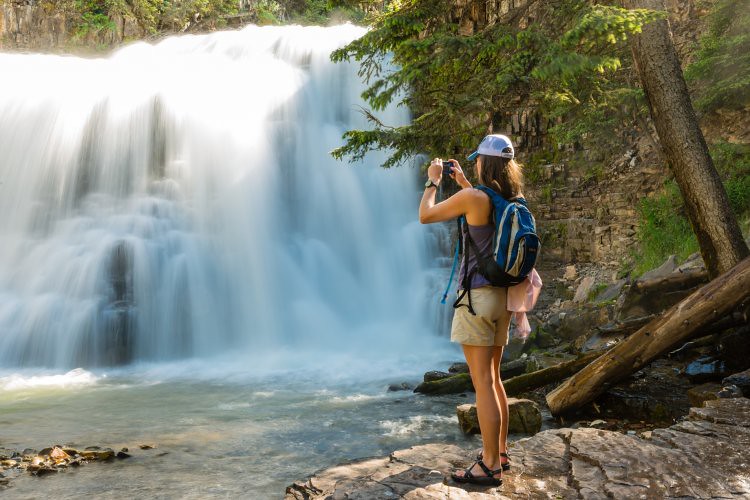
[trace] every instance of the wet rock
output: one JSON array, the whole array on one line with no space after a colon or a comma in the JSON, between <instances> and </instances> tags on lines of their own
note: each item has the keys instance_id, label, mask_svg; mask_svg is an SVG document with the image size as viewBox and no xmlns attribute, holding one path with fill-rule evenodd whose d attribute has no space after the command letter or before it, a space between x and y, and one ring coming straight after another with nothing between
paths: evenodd
<instances>
[{"instance_id":1,"label":"wet rock","mask_svg":"<svg viewBox=\"0 0 750 500\"><path fill-rule=\"evenodd\" d=\"M686 414L691 406L686 393L692 386L685 378L680 375L676 364L668 360L660 359L649 365L648 369L642 370L608 390L591 405L584 408L582 412L595 418L611 418L664 423L670 423Z\"/></svg>"},{"instance_id":2,"label":"wet rock","mask_svg":"<svg viewBox=\"0 0 750 500\"><path fill-rule=\"evenodd\" d=\"M532 400L523 399L509 398L509 433L516 434L534 434L540 431L542 419L541 413L537 405ZM464 404L458 406L456 410L459 422L459 426L464 434L478 434L480 431L475 404Z\"/></svg>"},{"instance_id":3,"label":"wet rock","mask_svg":"<svg viewBox=\"0 0 750 500\"><path fill-rule=\"evenodd\" d=\"M750 369L749 369L742 372L736 373L727 377L722 380L722 384L727 385L734 385L738 387L742 392L745 397L750 397Z\"/></svg>"},{"instance_id":4,"label":"wet rock","mask_svg":"<svg viewBox=\"0 0 750 500\"><path fill-rule=\"evenodd\" d=\"M414 389L414 387L410 384L406 382L403 382L399 384L391 384L389 385L387 390L390 392L405 391L409 391Z\"/></svg>"},{"instance_id":5,"label":"wet rock","mask_svg":"<svg viewBox=\"0 0 750 500\"><path fill-rule=\"evenodd\" d=\"M689 364L685 369L685 375L694 383L701 383L714 380L720 380L728 375L725 362L722 360L716 359L706 356L702 356Z\"/></svg>"},{"instance_id":6,"label":"wet rock","mask_svg":"<svg viewBox=\"0 0 750 500\"><path fill-rule=\"evenodd\" d=\"M112 459L115 455L114 451L108 448L104 449L95 449L91 450L87 448L79 454L85 459L90 460L100 460L102 461ZM97 446L92 448L98 448Z\"/></svg>"},{"instance_id":7,"label":"wet rock","mask_svg":"<svg viewBox=\"0 0 750 500\"><path fill-rule=\"evenodd\" d=\"M150 444L142 444L138 447L142 450L148 450L155 449L156 447L156 445Z\"/></svg>"},{"instance_id":8,"label":"wet rock","mask_svg":"<svg viewBox=\"0 0 750 500\"><path fill-rule=\"evenodd\" d=\"M116 457L116 458L121 459L129 458L132 456L126 452L121 450L122 451L117 452Z\"/></svg>"},{"instance_id":9,"label":"wet rock","mask_svg":"<svg viewBox=\"0 0 750 500\"><path fill-rule=\"evenodd\" d=\"M387 457L359 460L324 470L304 481L297 482L287 488L285 500L398 498L411 499L572 498L750 498L750 484L747 480L747 465L750 461L750 399L739 398L706 402L706 407L691 410L689 419L667 428L652 431L650 440L618 432L589 428L548 430L511 444L509 451L514 464L522 465L503 475L504 483L501 488L482 488L456 484L450 478L451 471L469 466L476 455L453 445L430 444L397 451Z\"/></svg>"},{"instance_id":10,"label":"wet rock","mask_svg":"<svg viewBox=\"0 0 750 500\"><path fill-rule=\"evenodd\" d=\"M415 393L430 394L456 394L466 392L473 392L473 386L469 374L456 374L442 379L428 382L424 382L418 385L414 390Z\"/></svg>"},{"instance_id":11,"label":"wet rock","mask_svg":"<svg viewBox=\"0 0 750 500\"><path fill-rule=\"evenodd\" d=\"M13 458L19 456L18 452L15 450L4 448L0 448L0 460L5 460Z\"/></svg>"},{"instance_id":12,"label":"wet rock","mask_svg":"<svg viewBox=\"0 0 750 500\"><path fill-rule=\"evenodd\" d=\"M458 362L451 364L451 365L448 370L448 372L453 374L460 373L469 373L469 368L467 363L465 362Z\"/></svg>"},{"instance_id":13,"label":"wet rock","mask_svg":"<svg viewBox=\"0 0 750 500\"><path fill-rule=\"evenodd\" d=\"M452 376L452 374L447 372L439 371L429 371L424 374L424 382L432 382L444 379Z\"/></svg>"},{"instance_id":14,"label":"wet rock","mask_svg":"<svg viewBox=\"0 0 750 500\"><path fill-rule=\"evenodd\" d=\"M699 385L688 390L687 394L691 406L696 407L703 407L705 401L719 399L717 394L722 388L722 386L716 383L709 382Z\"/></svg>"}]
</instances>

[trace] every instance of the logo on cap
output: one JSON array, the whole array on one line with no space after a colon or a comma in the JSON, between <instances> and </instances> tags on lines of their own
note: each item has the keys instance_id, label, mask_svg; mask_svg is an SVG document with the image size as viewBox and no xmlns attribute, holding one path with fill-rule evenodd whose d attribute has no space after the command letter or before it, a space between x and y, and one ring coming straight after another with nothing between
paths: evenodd
<instances>
[{"instance_id":1,"label":"logo on cap","mask_svg":"<svg viewBox=\"0 0 750 500\"><path fill-rule=\"evenodd\" d=\"M478 155L496 156L510 159L514 158L514 149L510 140L507 136L500 134L492 134L484 137L477 150L468 156L468 160L472 161L476 159ZM510 149L510 151L503 151L506 149Z\"/></svg>"}]
</instances>

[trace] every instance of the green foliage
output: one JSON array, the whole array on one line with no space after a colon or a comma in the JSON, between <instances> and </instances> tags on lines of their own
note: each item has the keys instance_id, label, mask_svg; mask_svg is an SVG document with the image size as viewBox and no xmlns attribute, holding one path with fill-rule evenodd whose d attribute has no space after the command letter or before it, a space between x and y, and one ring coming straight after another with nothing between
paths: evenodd
<instances>
[{"instance_id":1,"label":"green foliage","mask_svg":"<svg viewBox=\"0 0 750 500\"><path fill-rule=\"evenodd\" d=\"M560 132L560 138L569 143L587 140L587 132L605 129L611 113L628 113L639 105L622 106L639 96L615 77L627 52L621 44L628 34L638 32L643 24L664 17L662 13L597 5L581 0L563 0L536 4L541 10L537 17L547 21L534 23L522 29L514 27L513 16L522 16L522 8L510 12L507 18L469 36L458 35L457 26L446 21L452 2L446 0L403 0L376 19L372 31L332 55L334 61L354 59L361 63L360 73L369 86L363 96L376 112L392 102L408 106L416 115L409 126L393 128L379 121L373 113L367 114L372 130L353 130L345 134L345 145L333 152L334 157L360 159L371 150L388 148L392 153L383 166L388 167L402 163L415 154L457 155L474 147L478 139L491 127L494 117L515 111L519 98L538 102L550 117L563 116L575 111L589 118L579 129Z\"/></svg>"},{"instance_id":2,"label":"green foliage","mask_svg":"<svg viewBox=\"0 0 750 500\"><path fill-rule=\"evenodd\" d=\"M660 265L670 254L675 254L679 260L683 260L688 256L698 250L697 241L683 210L683 205L678 186L674 180L670 180L665 184L663 192L655 196L643 199L639 207L640 223L637 234L640 248L637 253L633 255L635 263L634 275L640 275L647 271Z\"/></svg>"},{"instance_id":3,"label":"green foliage","mask_svg":"<svg viewBox=\"0 0 750 500\"><path fill-rule=\"evenodd\" d=\"M707 34L702 37L695 61L686 70L686 78L696 89L695 107L703 111L713 111L720 107L741 109L750 103L750 5L747 0L718 0L709 13L709 29Z\"/></svg>"},{"instance_id":4,"label":"green foliage","mask_svg":"<svg viewBox=\"0 0 750 500\"><path fill-rule=\"evenodd\" d=\"M305 5L292 14L291 21L305 25L325 25L335 22L349 21L355 23L362 23L366 17L366 13L363 6L373 2L358 2L342 0L308 0L302 3Z\"/></svg>"},{"instance_id":5,"label":"green foliage","mask_svg":"<svg viewBox=\"0 0 750 500\"><path fill-rule=\"evenodd\" d=\"M108 0L74 0L74 8L81 13L81 21L75 29L74 35L79 38L84 38L90 33L99 33L106 30L114 31L115 27L114 22L110 19L109 14L110 6Z\"/></svg>"},{"instance_id":6,"label":"green foliage","mask_svg":"<svg viewBox=\"0 0 750 500\"><path fill-rule=\"evenodd\" d=\"M676 183L671 179L665 185L664 191L651 198L643 199L639 208L640 224L638 231L639 249L633 256L635 267L634 272L638 275L661 264L669 255L674 254L681 260L698 250L697 240L684 213L683 201ZM721 142L711 146L710 150L715 166L721 177L728 195L732 210L740 220L750 218L750 144L736 144Z\"/></svg>"}]
</instances>

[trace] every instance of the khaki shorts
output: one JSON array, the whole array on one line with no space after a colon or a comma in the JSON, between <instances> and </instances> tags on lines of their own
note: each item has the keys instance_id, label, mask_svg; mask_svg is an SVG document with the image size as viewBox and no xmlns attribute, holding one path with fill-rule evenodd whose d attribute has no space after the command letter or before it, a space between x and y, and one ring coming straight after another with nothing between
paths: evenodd
<instances>
[{"instance_id":1,"label":"khaki shorts","mask_svg":"<svg viewBox=\"0 0 750 500\"><path fill-rule=\"evenodd\" d=\"M509 329L511 314L506 308L507 288L486 286L470 290L471 300L476 315L470 314L468 307L462 306L455 309L451 331L451 341L470 346L506 346L509 338ZM460 304L468 304L468 294L461 299Z\"/></svg>"}]
</instances>

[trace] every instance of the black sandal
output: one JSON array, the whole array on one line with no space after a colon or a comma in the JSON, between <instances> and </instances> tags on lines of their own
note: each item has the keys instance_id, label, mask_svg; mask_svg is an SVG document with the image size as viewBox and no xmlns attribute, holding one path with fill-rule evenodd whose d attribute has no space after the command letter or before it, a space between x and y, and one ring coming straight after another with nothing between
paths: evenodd
<instances>
[{"instance_id":1,"label":"black sandal","mask_svg":"<svg viewBox=\"0 0 750 500\"><path fill-rule=\"evenodd\" d=\"M502 459L503 457L507 459L507 462L501 462L501 466L504 473L505 472L509 471L511 467L510 462L510 458L508 454L506 453L500 453L499 455ZM478 455L477 456L477 460L482 460L483 456L483 451L480 451Z\"/></svg>"},{"instance_id":2,"label":"black sandal","mask_svg":"<svg viewBox=\"0 0 750 500\"><path fill-rule=\"evenodd\" d=\"M451 475L452 479L458 483L466 483L475 484L483 486L499 486L503 484L502 478L495 478L494 475L502 472L502 468L494 470L490 470L480 458L476 462L466 469L463 476L459 476L453 472ZM484 476L475 476L471 471L472 468L478 464L486 475Z\"/></svg>"}]
</instances>

